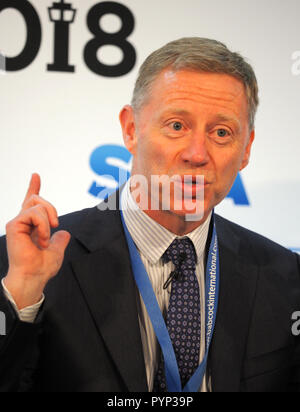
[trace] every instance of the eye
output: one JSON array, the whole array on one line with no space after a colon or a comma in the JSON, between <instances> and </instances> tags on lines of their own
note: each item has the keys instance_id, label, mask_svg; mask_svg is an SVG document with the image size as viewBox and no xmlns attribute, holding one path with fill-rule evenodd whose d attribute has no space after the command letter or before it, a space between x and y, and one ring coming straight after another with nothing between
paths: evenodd
<instances>
[{"instance_id":1,"label":"eye","mask_svg":"<svg viewBox=\"0 0 300 412\"><path fill-rule=\"evenodd\" d=\"M173 122L172 124L172 128L176 131L180 131L184 128L183 127L182 123L178 122Z\"/></svg>"},{"instance_id":2,"label":"eye","mask_svg":"<svg viewBox=\"0 0 300 412\"><path fill-rule=\"evenodd\" d=\"M221 138L228 136L226 135L229 135L229 132L227 130L223 129L218 129L217 132L218 137L222 137Z\"/></svg>"}]
</instances>

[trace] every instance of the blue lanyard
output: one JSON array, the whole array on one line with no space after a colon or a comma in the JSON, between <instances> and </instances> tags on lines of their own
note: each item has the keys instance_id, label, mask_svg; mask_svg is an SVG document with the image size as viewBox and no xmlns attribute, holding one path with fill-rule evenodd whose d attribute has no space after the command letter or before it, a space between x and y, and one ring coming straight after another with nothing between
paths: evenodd
<instances>
[{"instance_id":1,"label":"blue lanyard","mask_svg":"<svg viewBox=\"0 0 300 412\"><path fill-rule=\"evenodd\" d=\"M157 338L163 353L165 368L166 380L168 392L197 392L200 390L206 369L209 351L215 325L218 304L219 290L219 255L217 235L214 218L214 213L212 217L213 221L213 232L209 252L206 273L206 292L205 296L206 306L206 312L205 316L206 322L206 336L205 355L203 360L183 390L182 388L181 381L176 358L172 343L163 317L147 272L132 238L125 223L123 213L121 210L121 217L129 249L134 277L138 288L143 300L154 329Z\"/></svg>"}]
</instances>

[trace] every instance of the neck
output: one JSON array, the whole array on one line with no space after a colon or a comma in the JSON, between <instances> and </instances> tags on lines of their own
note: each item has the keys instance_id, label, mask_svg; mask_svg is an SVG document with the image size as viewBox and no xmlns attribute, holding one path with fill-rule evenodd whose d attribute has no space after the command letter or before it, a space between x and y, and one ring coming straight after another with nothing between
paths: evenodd
<instances>
[{"instance_id":1,"label":"neck","mask_svg":"<svg viewBox=\"0 0 300 412\"><path fill-rule=\"evenodd\" d=\"M144 210L145 213L151 218L171 232L179 236L183 236L191 232L203 224L207 219L210 213L210 212L206 213L201 220L195 221L186 221L185 216L176 215L170 211L158 211Z\"/></svg>"}]
</instances>

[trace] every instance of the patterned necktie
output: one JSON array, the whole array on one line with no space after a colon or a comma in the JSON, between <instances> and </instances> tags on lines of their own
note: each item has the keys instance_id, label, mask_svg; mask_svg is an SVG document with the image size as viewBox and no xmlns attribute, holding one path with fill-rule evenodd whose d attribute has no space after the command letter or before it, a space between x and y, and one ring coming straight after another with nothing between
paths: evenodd
<instances>
[{"instance_id":1,"label":"patterned necktie","mask_svg":"<svg viewBox=\"0 0 300 412\"><path fill-rule=\"evenodd\" d=\"M167 327L174 349L181 379L182 387L184 387L199 365L201 323L200 312L200 297L199 284L195 273L196 263L196 255L193 243L188 237L181 239L175 239L163 256L164 262L172 261L175 266L175 271L171 273L172 279L172 287L166 322ZM164 362L162 357L154 382L154 392L167 392L164 368Z\"/></svg>"}]
</instances>

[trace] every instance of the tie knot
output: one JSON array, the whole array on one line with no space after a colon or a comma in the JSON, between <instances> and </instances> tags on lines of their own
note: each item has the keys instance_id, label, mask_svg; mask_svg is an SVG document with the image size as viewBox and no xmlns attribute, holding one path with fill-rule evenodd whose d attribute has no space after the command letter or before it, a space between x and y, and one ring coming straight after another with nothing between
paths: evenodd
<instances>
[{"instance_id":1,"label":"tie knot","mask_svg":"<svg viewBox=\"0 0 300 412\"><path fill-rule=\"evenodd\" d=\"M168 248L164 254L163 259L165 263L172 261L176 268L180 269L182 265L186 266L189 269L195 269L197 259L195 249L192 241L187 237L185 237L181 239L176 238Z\"/></svg>"}]
</instances>

